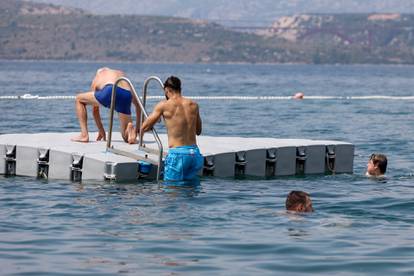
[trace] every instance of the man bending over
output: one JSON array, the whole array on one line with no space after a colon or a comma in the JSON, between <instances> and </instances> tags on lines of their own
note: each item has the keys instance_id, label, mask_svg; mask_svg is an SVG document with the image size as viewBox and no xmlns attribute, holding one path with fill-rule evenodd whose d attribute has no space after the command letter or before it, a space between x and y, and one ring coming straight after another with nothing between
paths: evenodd
<instances>
[{"instance_id":1,"label":"man bending over","mask_svg":"<svg viewBox=\"0 0 414 276\"><path fill-rule=\"evenodd\" d=\"M198 149L196 139L196 135L200 135L202 130L202 122L199 113L199 108L197 103L191 100L186 98L181 95L181 82L177 77L171 76L164 82L164 91L167 99L160 102L156 105L151 115L144 121L141 131L150 131L162 115L167 129L169 149L164 165L164 181L175 181L190 180L196 177L199 170L202 168L204 160Z\"/></svg>"},{"instance_id":2,"label":"man bending over","mask_svg":"<svg viewBox=\"0 0 414 276\"><path fill-rule=\"evenodd\" d=\"M72 141L81 142L89 142L89 136L87 124L87 111L86 107L90 104L93 108L93 115L98 131L97 141L106 140L106 134L100 116L99 106L102 105L107 108L110 108L113 86L120 77L125 77L124 72L104 67L98 70L92 82L90 92L81 93L76 96L76 111L80 126L81 131L80 135L71 139ZM119 115L121 134L125 142L131 143L136 143L136 138L139 127L139 123L140 109L138 103L129 90L129 86L126 82L122 81L117 85L115 104L115 111L117 111ZM132 123L131 110L131 102L135 105L137 120L136 128L135 129Z\"/></svg>"}]
</instances>

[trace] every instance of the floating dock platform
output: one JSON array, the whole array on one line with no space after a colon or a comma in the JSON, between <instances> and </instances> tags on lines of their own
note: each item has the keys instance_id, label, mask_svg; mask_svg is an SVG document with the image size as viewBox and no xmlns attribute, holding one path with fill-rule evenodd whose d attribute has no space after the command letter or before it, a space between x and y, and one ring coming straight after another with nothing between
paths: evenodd
<instances>
[{"instance_id":1,"label":"floating dock platform","mask_svg":"<svg viewBox=\"0 0 414 276\"><path fill-rule=\"evenodd\" d=\"M70 180L74 181L99 180L134 181L141 179L156 180L159 156L157 144L150 134L144 136L145 149L141 151L137 145L130 145L124 142L119 133L113 133L112 146L125 152L129 152L136 158L119 155L106 150L106 141L84 143L72 142L70 139L79 133L39 133L37 134L10 134L0 135L0 175L8 175L27 176L40 178ZM204 167L199 174L204 176L225 177L245 176L268 177L314 174L353 173L354 145L344 142L297 139L252 138L199 136L197 139L200 150L204 157ZM159 134L164 150L164 155L168 153L167 134ZM96 138L96 133L90 133L90 139Z\"/></svg>"}]
</instances>

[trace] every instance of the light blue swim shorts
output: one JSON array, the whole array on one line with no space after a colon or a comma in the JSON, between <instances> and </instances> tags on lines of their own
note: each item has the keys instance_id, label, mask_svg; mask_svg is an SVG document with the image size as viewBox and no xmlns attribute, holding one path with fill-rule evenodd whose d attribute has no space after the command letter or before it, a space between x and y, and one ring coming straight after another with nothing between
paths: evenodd
<instances>
[{"instance_id":1,"label":"light blue swim shorts","mask_svg":"<svg viewBox=\"0 0 414 276\"><path fill-rule=\"evenodd\" d=\"M190 180L195 178L200 169L202 169L204 162L204 158L200 153L199 149L195 144L190 146L183 146L172 148L170 148L164 162L164 181L177 181Z\"/></svg>"}]
</instances>

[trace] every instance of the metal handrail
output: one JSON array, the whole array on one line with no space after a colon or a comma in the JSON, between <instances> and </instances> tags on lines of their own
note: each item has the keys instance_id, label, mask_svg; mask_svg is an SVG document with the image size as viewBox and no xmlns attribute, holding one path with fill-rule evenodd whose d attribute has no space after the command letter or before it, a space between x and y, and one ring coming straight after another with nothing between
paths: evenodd
<instances>
[{"instance_id":1,"label":"metal handrail","mask_svg":"<svg viewBox=\"0 0 414 276\"><path fill-rule=\"evenodd\" d=\"M143 101L142 99L144 110L146 106L146 102L148 86L151 80L154 80L158 82L163 90L164 90L164 85L160 78L156 76L149 76L144 82L142 94L144 95L142 95ZM139 137L139 147L142 148L143 144L143 135L145 134L140 132ZM144 120L143 115L141 112L140 121L140 126L142 126Z\"/></svg>"},{"instance_id":2,"label":"metal handrail","mask_svg":"<svg viewBox=\"0 0 414 276\"><path fill-rule=\"evenodd\" d=\"M138 103L141 110L141 114L140 119L141 121L145 116L145 119L148 118L148 114L145 109L145 105L143 104L136 91L131 81L124 77L120 77L114 84L112 90L112 94L110 110L110 123L109 127L108 138L106 148L107 151L110 151L112 147L111 146L112 137L113 121L115 104L116 96L115 98L116 89L121 81L125 81L131 89L131 93ZM163 154L163 148L162 143L155 129L152 127L152 133L157 143L159 150L159 155L157 171L157 181L159 181L160 174ZM140 142L142 145L141 132L140 134ZM142 121L140 125L142 125Z\"/></svg>"}]
</instances>

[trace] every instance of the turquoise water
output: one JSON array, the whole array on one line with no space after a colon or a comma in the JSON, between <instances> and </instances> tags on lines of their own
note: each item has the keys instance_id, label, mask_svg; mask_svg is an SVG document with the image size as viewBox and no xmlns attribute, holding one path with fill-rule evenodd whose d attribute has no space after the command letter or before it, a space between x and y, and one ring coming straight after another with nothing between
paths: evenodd
<instances>
[{"instance_id":1,"label":"turquoise water","mask_svg":"<svg viewBox=\"0 0 414 276\"><path fill-rule=\"evenodd\" d=\"M311 275L414 275L414 183L414 142L413 101L402 98L388 99L369 99L374 95L409 96L414 94L414 66L220 65L109 64L113 67L124 69L140 89L144 78L150 75L165 77L174 74L182 78L186 96L289 96L300 89L307 96L332 96L345 98L292 100L221 100L207 99L199 100L205 135L290 138L333 139L351 142L356 145L354 175L325 175L280 178L267 180L202 178L199 186L170 187L155 183L126 183L42 181L24 177L0 177L0 275L170 275L193 274L244 275L260 274ZM97 67L108 64L47 62L4 62L0 63L0 96L29 94L42 96L59 95L72 95L87 88ZM0 133L70 132L78 129L73 100L0 100ZM290 190L304 190L311 194L316 212L306 215L287 214L283 209L286 196ZM384 152L389 158L387 180L378 182L363 176L371 152ZM155 85L150 92L152 96L160 94ZM346 98L351 96L369 96L365 99ZM91 132L96 129L90 119Z\"/></svg>"}]
</instances>

